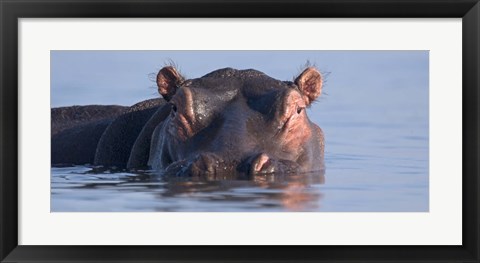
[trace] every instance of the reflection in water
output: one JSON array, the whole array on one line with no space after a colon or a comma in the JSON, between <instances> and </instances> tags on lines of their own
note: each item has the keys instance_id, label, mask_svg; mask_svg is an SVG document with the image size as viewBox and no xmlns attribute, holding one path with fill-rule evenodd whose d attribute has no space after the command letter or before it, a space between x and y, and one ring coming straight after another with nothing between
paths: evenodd
<instances>
[{"instance_id":1,"label":"reflection in water","mask_svg":"<svg viewBox=\"0 0 480 263\"><path fill-rule=\"evenodd\" d=\"M281 174L255 175L251 177L242 176L238 177L227 176L211 178L163 178L168 183L164 185L166 191L159 194L158 198L190 195L191 197L195 197L199 193L210 193L202 198L203 200L212 202L219 201L256 201L261 200L259 206L265 208L271 207L276 205L282 207L287 210L309 210L317 208L317 203L321 197L321 193L309 191L310 184L323 184L325 180L323 170L322 172L299 174ZM237 193L244 193L249 190L252 195L238 194Z\"/></svg>"},{"instance_id":2,"label":"reflection in water","mask_svg":"<svg viewBox=\"0 0 480 263\"><path fill-rule=\"evenodd\" d=\"M78 167L52 168L52 211L198 211L208 212L239 211L320 211L320 201L323 196L318 186L325 182L324 171L320 172L299 174L280 174L258 175L249 177L242 175L229 175L185 178L179 177L162 177L148 171L139 171L135 173L128 173L98 168Z\"/></svg>"}]
</instances>

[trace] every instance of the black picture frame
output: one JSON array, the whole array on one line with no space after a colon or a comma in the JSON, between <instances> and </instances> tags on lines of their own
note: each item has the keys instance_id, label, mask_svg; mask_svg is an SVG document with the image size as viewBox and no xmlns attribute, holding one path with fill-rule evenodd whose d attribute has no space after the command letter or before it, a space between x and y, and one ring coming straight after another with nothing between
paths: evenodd
<instances>
[{"instance_id":1,"label":"black picture frame","mask_svg":"<svg viewBox=\"0 0 480 263\"><path fill-rule=\"evenodd\" d=\"M202 262L332 262L370 262L374 261L397 262L480 262L479 223L479 140L479 75L480 5L477 0L369 0L365 1L351 0L289 0L285 1L277 0L242 1L236 0L142 0L95 1L87 0L0 0L1 27L0 72L1 85L0 94L0 169L0 204L0 259L4 262L183 262L191 261ZM18 144L18 18L31 17L91 17L121 18L140 17L223 17L270 18L315 17L428 18L445 17L462 18L463 50L463 85L462 89L463 133L462 232L463 238L461 246L28 246L18 245Z\"/></svg>"}]
</instances>

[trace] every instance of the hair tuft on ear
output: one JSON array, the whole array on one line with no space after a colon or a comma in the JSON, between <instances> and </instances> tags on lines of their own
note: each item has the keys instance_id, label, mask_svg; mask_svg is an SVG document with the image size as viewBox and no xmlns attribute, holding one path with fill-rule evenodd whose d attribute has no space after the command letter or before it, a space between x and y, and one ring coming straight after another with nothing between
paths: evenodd
<instances>
[{"instance_id":1,"label":"hair tuft on ear","mask_svg":"<svg viewBox=\"0 0 480 263\"><path fill-rule=\"evenodd\" d=\"M173 96L176 92L179 86L184 80L184 79L173 66L166 66L161 69L157 75L156 81L158 88L158 92L162 95L165 100L169 101Z\"/></svg>"},{"instance_id":2,"label":"hair tuft on ear","mask_svg":"<svg viewBox=\"0 0 480 263\"><path fill-rule=\"evenodd\" d=\"M306 105L310 105L314 100L320 96L322 89L323 80L322 76L318 70L314 67L308 67L295 79L295 83L301 92L305 101Z\"/></svg>"}]
</instances>

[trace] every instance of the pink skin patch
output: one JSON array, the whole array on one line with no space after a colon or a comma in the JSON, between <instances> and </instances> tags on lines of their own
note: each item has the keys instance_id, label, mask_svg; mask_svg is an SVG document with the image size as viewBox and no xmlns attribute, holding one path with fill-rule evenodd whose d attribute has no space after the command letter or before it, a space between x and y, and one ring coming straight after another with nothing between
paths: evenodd
<instances>
[{"instance_id":1,"label":"pink skin patch","mask_svg":"<svg viewBox=\"0 0 480 263\"><path fill-rule=\"evenodd\" d=\"M172 118L173 123L175 128L171 130L171 136L178 137L181 141L185 141L191 137L195 134L194 128L195 122L195 115L193 109L193 102L192 93L189 88L182 88L172 100L171 102L175 105L176 109Z\"/></svg>"},{"instance_id":2,"label":"pink skin patch","mask_svg":"<svg viewBox=\"0 0 480 263\"><path fill-rule=\"evenodd\" d=\"M250 171L251 174L262 173L270 173L274 172L273 166L270 164L272 164L268 155L264 153L262 153L252 162L251 173Z\"/></svg>"},{"instance_id":3,"label":"pink skin patch","mask_svg":"<svg viewBox=\"0 0 480 263\"><path fill-rule=\"evenodd\" d=\"M287 152L292 152L297 154L301 147L311 136L311 128L309 124L305 110L306 106L305 102L301 95L297 92L293 91L287 96L285 103L285 110L280 118L282 125L278 134L277 137L282 146L282 151Z\"/></svg>"}]
</instances>

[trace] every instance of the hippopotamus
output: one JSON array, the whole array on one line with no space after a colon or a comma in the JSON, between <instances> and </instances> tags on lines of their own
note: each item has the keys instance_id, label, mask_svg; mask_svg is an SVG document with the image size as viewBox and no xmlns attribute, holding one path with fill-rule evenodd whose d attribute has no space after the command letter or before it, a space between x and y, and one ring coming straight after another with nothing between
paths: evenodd
<instances>
[{"instance_id":1,"label":"hippopotamus","mask_svg":"<svg viewBox=\"0 0 480 263\"><path fill-rule=\"evenodd\" d=\"M159 94L163 97L155 103L136 111L136 116L127 110L128 118L123 114L110 121L98 141L93 158L95 165L113 165L130 169L141 168L148 168L165 175L190 176L233 174L256 175L278 173L284 174L324 170L324 135L320 127L309 120L306 109L321 95L323 80L321 73L315 67L308 67L292 81L280 81L254 69L240 70L229 68L219 69L199 78L185 79L174 66L165 66L158 72L156 80ZM83 124L79 129L89 129L90 125ZM52 164L56 163L52 156Z\"/></svg>"}]
</instances>

